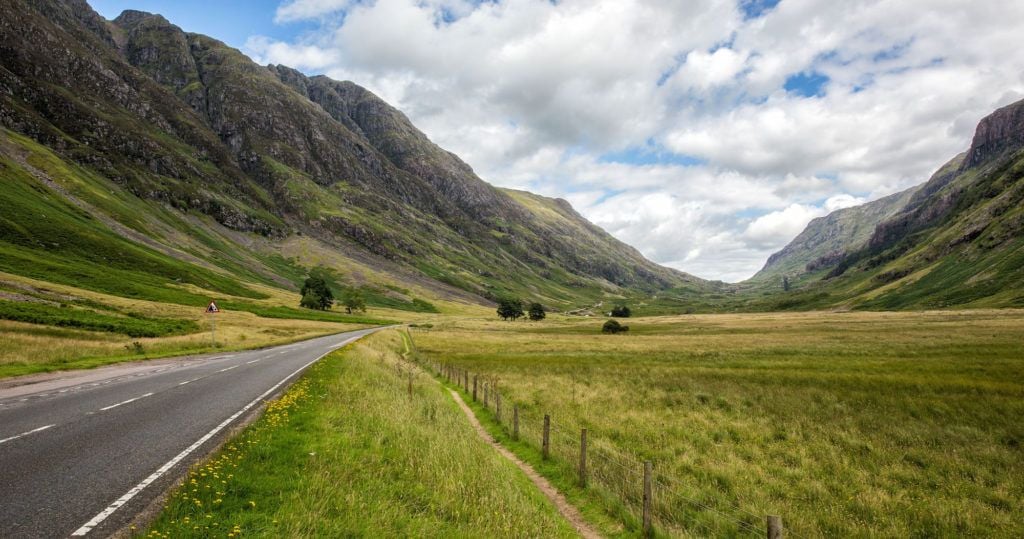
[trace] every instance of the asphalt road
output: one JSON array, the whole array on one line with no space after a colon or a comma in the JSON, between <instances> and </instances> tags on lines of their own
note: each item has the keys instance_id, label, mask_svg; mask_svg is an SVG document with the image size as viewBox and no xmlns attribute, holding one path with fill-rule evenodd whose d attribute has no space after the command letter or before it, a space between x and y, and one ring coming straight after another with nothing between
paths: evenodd
<instances>
[{"instance_id":1,"label":"asphalt road","mask_svg":"<svg viewBox=\"0 0 1024 539\"><path fill-rule=\"evenodd\" d=\"M24 386L0 390L0 538L77 536L104 537L122 528L248 414L292 380L308 365L349 341L375 331L370 329L334 335L268 349L185 358L109 369L98 375L93 370L70 374L53 383Z\"/></svg>"}]
</instances>

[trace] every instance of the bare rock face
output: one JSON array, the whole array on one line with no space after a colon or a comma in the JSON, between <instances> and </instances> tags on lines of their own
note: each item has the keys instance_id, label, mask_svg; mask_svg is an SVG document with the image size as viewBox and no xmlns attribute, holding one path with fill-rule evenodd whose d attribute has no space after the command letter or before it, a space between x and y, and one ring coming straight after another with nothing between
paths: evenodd
<instances>
[{"instance_id":1,"label":"bare rock face","mask_svg":"<svg viewBox=\"0 0 1024 539\"><path fill-rule=\"evenodd\" d=\"M997 110L982 120L977 127L971 146L963 163L962 170L974 167L999 156L1005 152L1018 150L1024 147L1024 99Z\"/></svg>"},{"instance_id":2,"label":"bare rock face","mask_svg":"<svg viewBox=\"0 0 1024 539\"><path fill-rule=\"evenodd\" d=\"M201 113L206 107L205 93L200 82L199 73L184 32L161 16L133 10L126 10L113 23L124 31L126 39L122 48L127 60L133 65L141 69L157 82L174 92L194 110Z\"/></svg>"}]
</instances>

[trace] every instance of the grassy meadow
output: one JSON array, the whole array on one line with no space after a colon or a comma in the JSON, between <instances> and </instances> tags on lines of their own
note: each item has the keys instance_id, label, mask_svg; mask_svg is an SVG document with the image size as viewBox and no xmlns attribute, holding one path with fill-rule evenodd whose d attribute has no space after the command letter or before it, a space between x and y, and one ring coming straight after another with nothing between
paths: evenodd
<instances>
[{"instance_id":1,"label":"grassy meadow","mask_svg":"<svg viewBox=\"0 0 1024 539\"><path fill-rule=\"evenodd\" d=\"M383 331L331 354L316 364L278 400L270 402L263 416L211 457L193 469L168 499L166 507L145 534L166 537L260 536L265 537L572 537L576 533L520 471L479 438L444 388L402 359L403 339L398 331ZM410 372L415 378L413 398L406 391Z\"/></svg>"},{"instance_id":2,"label":"grassy meadow","mask_svg":"<svg viewBox=\"0 0 1024 539\"><path fill-rule=\"evenodd\" d=\"M537 457L543 413L552 415L552 464L542 469L561 485L573 484L580 427L589 429L590 488L582 505L601 507L623 524L610 534L636 534L643 459L654 462L655 527L664 535L764 535L764 515L781 515L790 536L897 537L989 536L1018 538L1024 531L1024 423L1024 346L1024 311L948 311L910 313L823 313L706 315L629 319L630 332L620 335L600 335L601 319L555 318L541 323L442 318L412 330L421 360L447 363L497 385L503 399L503 429L509 429L513 402L520 408L522 443L510 445L526 459Z\"/></svg>"},{"instance_id":3,"label":"grassy meadow","mask_svg":"<svg viewBox=\"0 0 1024 539\"><path fill-rule=\"evenodd\" d=\"M243 301L233 297L219 303L222 309L215 320L204 314L205 300L196 306L114 296L84 289L0 273L0 378L42 372L92 367L124 361L262 347L386 323L414 315L403 311L371 309L368 315L349 316L340 313L303 310L286 306L297 303L298 294L255 285L267 299ZM199 289L188 289L190 293L207 297L224 297ZM211 323L216 323L216 348L212 345Z\"/></svg>"}]
</instances>

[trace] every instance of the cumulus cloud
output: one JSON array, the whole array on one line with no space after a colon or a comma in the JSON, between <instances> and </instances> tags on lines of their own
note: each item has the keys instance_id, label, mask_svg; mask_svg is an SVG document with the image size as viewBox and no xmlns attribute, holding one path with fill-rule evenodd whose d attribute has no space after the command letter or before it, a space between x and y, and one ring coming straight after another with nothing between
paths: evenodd
<instances>
[{"instance_id":1,"label":"cumulus cloud","mask_svg":"<svg viewBox=\"0 0 1024 539\"><path fill-rule=\"evenodd\" d=\"M1019 46L1019 22L1024 19L1024 3L1013 0L974 2L967 0L784 0L767 12L750 14L732 2L653 0L287 0L277 8L277 21L319 21L319 29L285 43L254 35L245 48L258 62L283 64L362 84L405 111L434 141L463 157L488 182L567 198L587 217L654 260L704 277L738 281L756 272L770 253L784 246L811 218L918 184L947 159L966 148L976 122L993 109L1024 96L1024 55Z\"/></svg>"}]
</instances>

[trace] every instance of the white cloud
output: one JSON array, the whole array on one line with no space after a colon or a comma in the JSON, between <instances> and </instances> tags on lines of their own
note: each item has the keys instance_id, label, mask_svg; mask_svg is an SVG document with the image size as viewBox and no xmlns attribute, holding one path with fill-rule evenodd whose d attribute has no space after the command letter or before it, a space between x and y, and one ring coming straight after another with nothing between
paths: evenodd
<instances>
[{"instance_id":1,"label":"white cloud","mask_svg":"<svg viewBox=\"0 0 1024 539\"><path fill-rule=\"evenodd\" d=\"M813 217L919 183L943 162L968 146L976 121L995 108L1024 96L1024 57L1019 38L1024 3L1014 0L850 0L784 0L764 16L747 21L734 3L716 1L630 0L494 0L287 0L277 9L277 21L319 20L321 29L286 43L254 36L246 48L258 61L285 64L362 84L405 111L435 142L465 158L486 181L568 198L583 214L652 259L704 277L732 280L751 275ZM813 98L786 91L785 80L798 73L829 77ZM697 158L698 164L684 166L669 158L639 159L640 149Z\"/></svg>"},{"instance_id":2,"label":"white cloud","mask_svg":"<svg viewBox=\"0 0 1024 539\"><path fill-rule=\"evenodd\" d=\"M765 214L752 221L746 228L743 236L753 244L765 246L769 248L788 241L800 233L813 218L818 217L824 214L821 208L797 204L792 204L784 209Z\"/></svg>"}]
</instances>

